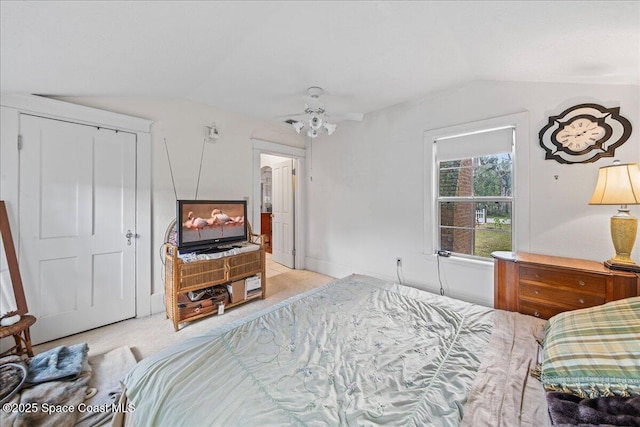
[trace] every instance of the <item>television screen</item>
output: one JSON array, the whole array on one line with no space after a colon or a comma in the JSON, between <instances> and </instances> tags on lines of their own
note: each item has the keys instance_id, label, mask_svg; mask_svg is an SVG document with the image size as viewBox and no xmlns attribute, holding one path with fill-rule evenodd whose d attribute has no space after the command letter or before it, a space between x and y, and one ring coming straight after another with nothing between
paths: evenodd
<instances>
[{"instance_id":1,"label":"television screen","mask_svg":"<svg viewBox=\"0 0 640 427\"><path fill-rule=\"evenodd\" d=\"M177 200L177 208L176 229L177 233L176 240L180 252L213 250L219 246L241 241L246 241L248 237L247 224L245 220L247 213L247 204L245 200L231 201L199 200Z\"/></svg>"}]
</instances>

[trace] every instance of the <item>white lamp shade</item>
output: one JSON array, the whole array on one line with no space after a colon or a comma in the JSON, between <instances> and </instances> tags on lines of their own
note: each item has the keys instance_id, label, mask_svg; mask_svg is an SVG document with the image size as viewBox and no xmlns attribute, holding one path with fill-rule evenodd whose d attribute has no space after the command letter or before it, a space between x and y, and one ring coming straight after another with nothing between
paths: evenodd
<instances>
[{"instance_id":1,"label":"white lamp shade","mask_svg":"<svg viewBox=\"0 0 640 427\"><path fill-rule=\"evenodd\" d=\"M600 205L621 205L640 204L640 169L637 163L631 163L627 164L614 164L610 166L600 167L597 184L589 204Z\"/></svg>"}]
</instances>

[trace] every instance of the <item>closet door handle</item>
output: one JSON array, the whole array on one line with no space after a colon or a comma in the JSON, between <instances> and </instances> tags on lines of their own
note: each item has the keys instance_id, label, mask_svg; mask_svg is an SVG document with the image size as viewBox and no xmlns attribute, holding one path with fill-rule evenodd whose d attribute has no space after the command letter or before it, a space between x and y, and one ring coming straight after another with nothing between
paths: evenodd
<instances>
[{"instance_id":1,"label":"closet door handle","mask_svg":"<svg viewBox=\"0 0 640 427\"><path fill-rule=\"evenodd\" d=\"M127 230L127 232L125 235L125 236L127 239L127 245L129 245L129 247L132 243L132 241L131 239L138 236L138 235L134 233L130 230Z\"/></svg>"}]
</instances>

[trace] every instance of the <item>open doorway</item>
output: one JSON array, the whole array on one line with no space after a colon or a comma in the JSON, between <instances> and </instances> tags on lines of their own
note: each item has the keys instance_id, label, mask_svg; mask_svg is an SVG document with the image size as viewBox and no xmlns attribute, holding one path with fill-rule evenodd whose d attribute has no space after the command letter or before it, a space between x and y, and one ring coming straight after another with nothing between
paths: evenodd
<instances>
[{"instance_id":1,"label":"open doorway","mask_svg":"<svg viewBox=\"0 0 640 427\"><path fill-rule=\"evenodd\" d=\"M266 235L274 262L290 268L295 268L295 196L294 192L295 186L295 160L290 158L261 153L261 172L262 187L261 234Z\"/></svg>"},{"instance_id":2,"label":"open doorway","mask_svg":"<svg viewBox=\"0 0 640 427\"><path fill-rule=\"evenodd\" d=\"M272 230L273 202L272 204L273 196L272 188L273 172L272 167L265 163L265 157L275 157L273 156L263 154L261 157L261 186L260 209L261 215L260 228L261 234L265 236L265 247L268 254L272 254Z\"/></svg>"},{"instance_id":3,"label":"open doorway","mask_svg":"<svg viewBox=\"0 0 640 427\"><path fill-rule=\"evenodd\" d=\"M303 174L305 154L305 150L298 148L253 139L254 155L253 165L254 169L254 192L252 208L253 222L256 231L267 236L267 251L271 250L271 260L290 269L304 269L304 214L304 195Z\"/></svg>"}]
</instances>

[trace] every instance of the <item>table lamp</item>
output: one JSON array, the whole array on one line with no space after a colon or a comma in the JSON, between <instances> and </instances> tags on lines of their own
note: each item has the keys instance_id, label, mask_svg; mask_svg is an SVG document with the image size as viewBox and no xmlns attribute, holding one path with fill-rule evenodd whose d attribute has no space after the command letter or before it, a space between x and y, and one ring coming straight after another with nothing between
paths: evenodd
<instances>
[{"instance_id":1,"label":"table lamp","mask_svg":"<svg viewBox=\"0 0 640 427\"><path fill-rule=\"evenodd\" d=\"M638 220L629 213L628 205L640 204L640 169L637 163L620 164L618 160L612 165L600 168L597 183L589 204L594 205L620 205L617 214L611 217L610 225L613 244L616 252L615 256L604 263L610 269L640 272L640 267L631 258L631 253L636 237L638 225Z\"/></svg>"}]
</instances>

